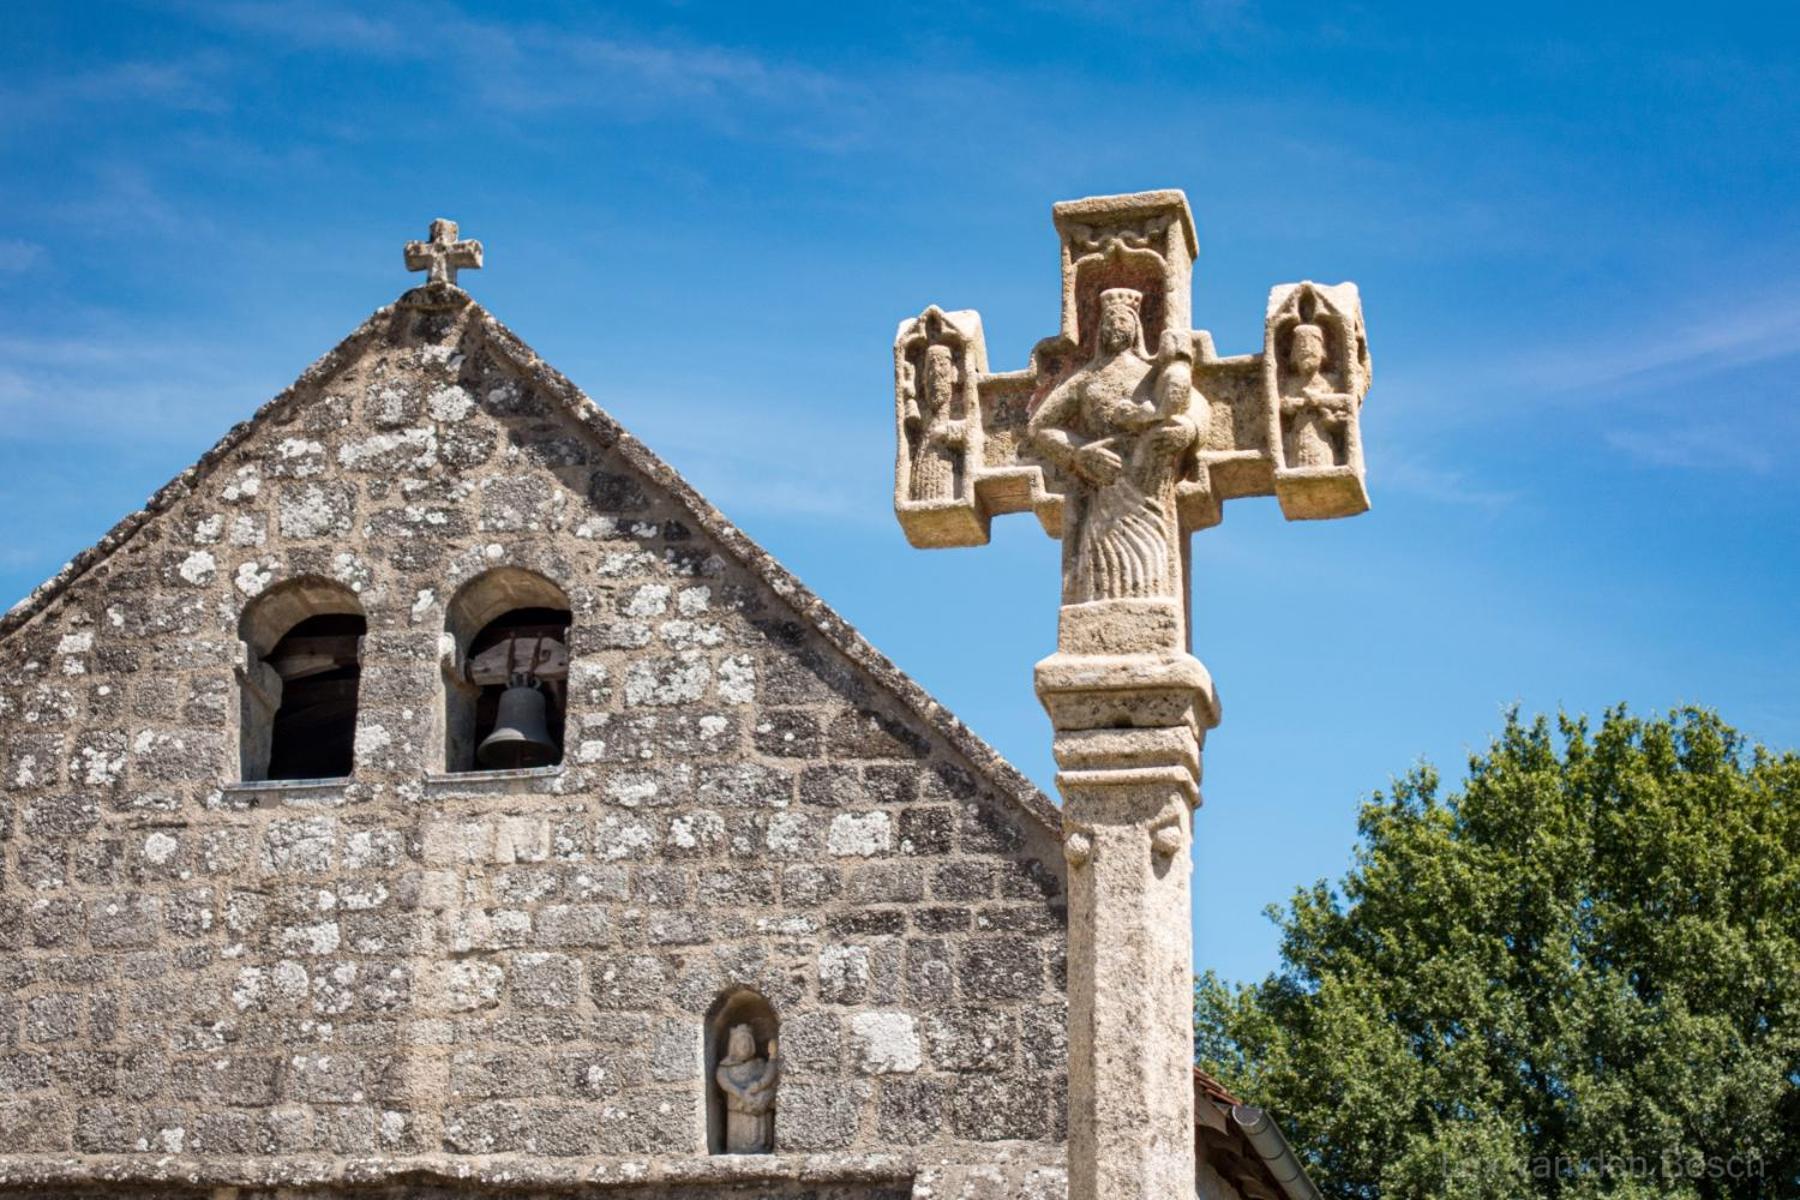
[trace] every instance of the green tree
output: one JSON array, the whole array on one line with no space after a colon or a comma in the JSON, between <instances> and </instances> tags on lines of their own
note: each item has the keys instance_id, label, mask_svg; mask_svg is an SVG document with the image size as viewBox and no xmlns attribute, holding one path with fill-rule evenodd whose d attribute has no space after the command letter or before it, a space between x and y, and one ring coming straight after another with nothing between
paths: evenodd
<instances>
[{"instance_id":1,"label":"green tree","mask_svg":"<svg viewBox=\"0 0 1800 1200\"><path fill-rule=\"evenodd\" d=\"M1513 1200L1517 1197L1722 1197L1782 1200L1800 1196L1800 756L1752 748L1714 714L1689 708L1662 719L1635 719L1622 708L1608 713L1596 733L1584 718L1522 723L1515 713L1487 752L1472 759L1463 789L1442 798L1436 774L1420 767L1362 806L1355 863L1337 891L1320 882L1269 913L1281 929L1282 968L1261 983L1235 988L1205 976L1196 983L1196 1059L1233 1089L1276 1113L1327 1196L1392 1200Z\"/></svg>"}]
</instances>

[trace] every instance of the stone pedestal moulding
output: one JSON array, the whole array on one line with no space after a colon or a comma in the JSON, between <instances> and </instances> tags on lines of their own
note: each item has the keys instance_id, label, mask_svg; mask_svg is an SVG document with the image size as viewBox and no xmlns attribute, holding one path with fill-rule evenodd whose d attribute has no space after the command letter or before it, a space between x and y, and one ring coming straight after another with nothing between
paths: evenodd
<instances>
[{"instance_id":1,"label":"stone pedestal moulding","mask_svg":"<svg viewBox=\"0 0 1800 1200\"><path fill-rule=\"evenodd\" d=\"M909 541L922 549L985 544L993 515L1030 510L1062 545L1062 595L1056 652L1036 665L1036 690L1052 721L1069 877L1069 1200L1165 1200L1193 1194L1194 1155L1191 1032L1190 841L1206 731L1219 723L1220 706L1209 673L1190 651L1188 533L1219 523L1224 500L1274 494L1288 519L1343 517L1368 509L1358 412L1370 382L1370 358L1356 285L1283 284L1270 291L1260 353L1220 358L1209 334L1190 326L1190 281L1198 242L1185 196L1177 190L1065 201L1052 208L1061 248L1061 330L1035 347L1025 370L990 372L978 313L931 308L901 324L894 345L896 397L896 512Z\"/></svg>"}]
</instances>

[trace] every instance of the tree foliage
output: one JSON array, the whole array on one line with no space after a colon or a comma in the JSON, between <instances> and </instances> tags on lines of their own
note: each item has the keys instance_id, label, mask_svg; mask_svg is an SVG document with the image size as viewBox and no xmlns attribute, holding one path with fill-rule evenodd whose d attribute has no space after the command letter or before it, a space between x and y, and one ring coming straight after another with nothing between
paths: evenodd
<instances>
[{"instance_id":1,"label":"tree foliage","mask_svg":"<svg viewBox=\"0 0 1800 1200\"><path fill-rule=\"evenodd\" d=\"M1363 805L1355 863L1337 891L1320 882L1270 913L1281 929L1282 968L1263 982L1235 989L1207 976L1196 984L1197 1061L1243 1095L1274 1110L1328 1196L1454 1200L1610 1197L1800 1197L1800 756L1751 748L1713 713L1692 709L1648 721L1615 709L1594 732L1584 718L1522 723L1515 713L1456 793L1441 797L1438 776L1421 766Z\"/></svg>"}]
</instances>

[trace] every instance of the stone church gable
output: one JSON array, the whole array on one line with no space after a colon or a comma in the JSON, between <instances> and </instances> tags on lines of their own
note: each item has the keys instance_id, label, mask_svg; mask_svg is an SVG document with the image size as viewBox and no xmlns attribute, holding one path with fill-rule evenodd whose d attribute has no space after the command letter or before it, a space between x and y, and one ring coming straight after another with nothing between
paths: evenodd
<instances>
[{"instance_id":1,"label":"stone church gable","mask_svg":"<svg viewBox=\"0 0 1800 1200\"><path fill-rule=\"evenodd\" d=\"M461 341L479 345L499 368L535 392L544 414L553 411L583 433L575 434L598 456L610 451L631 476L647 483L690 519L717 550L732 557L791 614L925 724L948 740L1022 815L1060 836L1060 816L1043 793L874 647L796 577L747 536L671 468L479 304L467 300L466 315L454 324ZM268 426L316 425L344 419L344 397L324 397L329 410L306 418L300 411L326 394L331 382L350 370L381 339L432 338L431 317L418 316L419 327L407 333L408 309L402 304L381 308L248 419L235 425L205 454L89 547L0 617L0 645L65 599L71 588L133 540L143 530L196 492L201 484ZM604 514L606 497L623 481L602 471L590 480L592 507ZM384 416L368 403L363 418L377 430L409 423L403 408ZM386 440L389 456L405 460L404 444L427 436L419 426ZM363 469L380 470L378 439L359 454ZM527 462L549 465L548 450L527 447L521 452ZM532 403L510 413L490 403L484 407L499 419L524 415ZM446 468L460 465L451 437L440 460ZM240 499L228 480L220 494L231 503ZM453 326L436 331L439 338L451 337ZM429 468L431 459L421 454L416 464ZM467 356L461 345L447 354ZM301 476L304 466L286 473Z\"/></svg>"},{"instance_id":2,"label":"stone church gable","mask_svg":"<svg viewBox=\"0 0 1800 1200\"><path fill-rule=\"evenodd\" d=\"M773 1195L863 1196L964 1169L1055 1180L1064 1136L1063 870L1054 807L576 388L461 292L420 289L371 320L0 622L0 1181L70 1190L98 1179L231 1186L487 1176L523 1182L667 1182L670 1197L763 1179ZM509 605L568 611L560 765L478 772L452 675L465 670L466 632ZM260 657L297 622L319 615L352 647L353 769L333 779L269 778L271 735L254 701ZM772 1157L713 1157L712 1020L738 994L768 1006L782 1065Z\"/></svg>"}]
</instances>

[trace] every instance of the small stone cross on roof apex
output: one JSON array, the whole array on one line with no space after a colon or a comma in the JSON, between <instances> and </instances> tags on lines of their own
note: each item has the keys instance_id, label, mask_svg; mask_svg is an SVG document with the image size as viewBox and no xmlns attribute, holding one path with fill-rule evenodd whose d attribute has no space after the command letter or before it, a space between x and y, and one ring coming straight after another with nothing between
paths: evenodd
<instances>
[{"instance_id":1,"label":"small stone cross on roof apex","mask_svg":"<svg viewBox=\"0 0 1800 1200\"><path fill-rule=\"evenodd\" d=\"M408 241L404 249L405 264L409 271L428 271L427 286L443 283L456 286L458 269L481 269L483 261L483 246L478 240L459 240L459 227L455 221L439 218L432 222L428 241Z\"/></svg>"}]
</instances>

